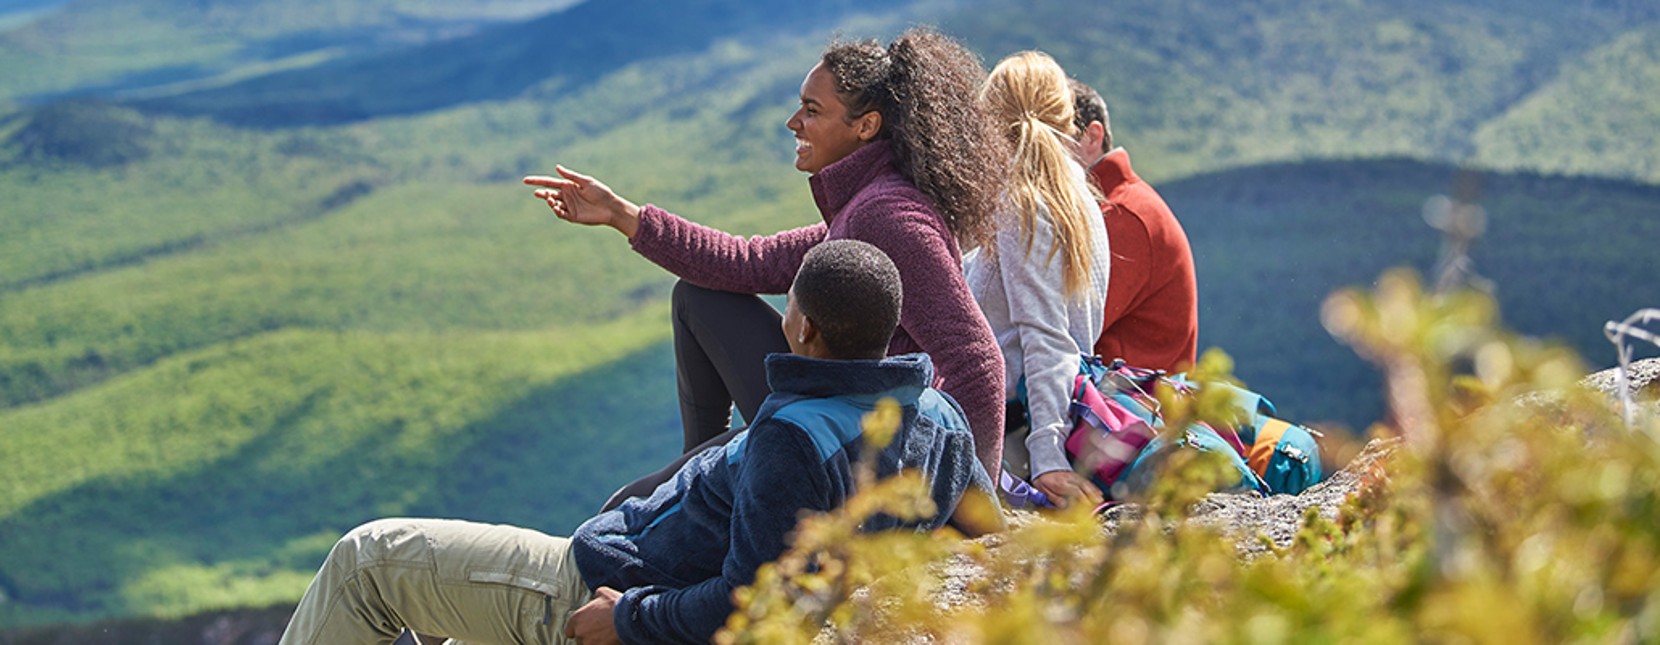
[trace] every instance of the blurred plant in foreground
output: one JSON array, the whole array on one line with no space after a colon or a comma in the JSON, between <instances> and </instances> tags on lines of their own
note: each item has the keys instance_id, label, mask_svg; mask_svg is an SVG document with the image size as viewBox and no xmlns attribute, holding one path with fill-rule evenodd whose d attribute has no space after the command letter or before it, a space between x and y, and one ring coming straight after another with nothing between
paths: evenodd
<instances>
[{"instance_id":1,"label":"blurred plant in foreground","mask_svg":"<svg viewBox=\"0 0 1660 645\"><path fill-rule=\"evenodd\" d=\"M902 477L867 484L846 508L802 521L792 550L737 594L738 607L720 642L965 642L1058 643L1428 641L1518 644L1549 642L1654 642L1660 639L1660 445L1649 438L1657 419L1638 419L1649 431L1626 431L1605 396L1578 387L1585 370L1571 352L1502 331L1493 299L1477 291L1426 294L1415 275L1398 270L1384 275L1373 292L1347 290L1330 296L1322 314L1328 330L1384 370L1390 418L1370 430L1374 438L1402 437L1384 466L1361 474L1359 490L1333 512L1309 508L1295 537L1253 558L1211 524L1183 521L1226 472L1197 452L1171 459L1139 513L1123 513L1107 527L1086 509L1020 519L1005 533L970 541L953 532L862 534L858 526L876 512L911 518L931 511L921 480ZM1183 418L1211 420L1226 412L1201 400L1189 405L1161 395L1168 424L1180 426ZM1227 357L1213 353L1193 373L1199 383L1229 378ZM871 428L896 427L897 419L872 419Z\"/></svg>"}]
</instances>

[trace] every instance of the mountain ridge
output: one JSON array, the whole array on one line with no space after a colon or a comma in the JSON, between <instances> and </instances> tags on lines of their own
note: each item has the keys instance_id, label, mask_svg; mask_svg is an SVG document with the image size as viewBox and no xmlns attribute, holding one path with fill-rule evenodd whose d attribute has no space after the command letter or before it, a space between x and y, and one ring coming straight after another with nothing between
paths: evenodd
<instances>
[{"instance_id":1,"label":"mountain ridge","mask_svg":"<svg viewBox=\"0 0 1660 645\"><path fill-rule=\"evenodd\" d=\"M539 84L560 83L562 89L581 86L633 62L703 51L721 38L733 38L755 30L763 16L767 30L796 29L867 8L895 8L906 3L890 0L840 0L805 4L769 5L742 0L706 0L678 5L675 13L656 11L661 6L648 0L625 0L618 2L588 2L540 18L418 48L370 56L325 69L302 69L249 80L223 88L135 102L138 107L172 113L213 116L228 123L265 127L336 124L370 118L424 112L470 102L510 99ZM559 74L537 64L554 64L566 58L580 61L580 74ZM422 69L421 77L406 81L405 69Z\"/></svg>"}]
</instances>

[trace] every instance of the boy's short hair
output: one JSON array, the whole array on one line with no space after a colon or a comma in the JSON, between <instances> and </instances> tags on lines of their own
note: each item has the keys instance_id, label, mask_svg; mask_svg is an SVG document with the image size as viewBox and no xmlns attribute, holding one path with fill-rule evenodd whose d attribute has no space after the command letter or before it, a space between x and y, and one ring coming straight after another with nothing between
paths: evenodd
<instances>
[{"instance_id":1,"label":"boy's short hair","mask_svg":"<svg viewBox=\"0 0 1660 645\"><path fill-rule=\"evenodd\" d=\"M899 319L902 302L902 283L897 268L884 252L869 243L848 239L824 241L807 252L792 287L796 305L800 312L814 323L824 339L826 348L835 356L849 358L881 356L885 354Z\"/></svg>"},{"instance_id":2,"label":"boy's short hair","mask_svg":"<svg viewBox=\"0 0 1660 645\"><path fill-rule=\"evenodd\" d=\"M1103 125L1104 135L1101 153L1110 152L1113 148L1110 119L1105 101L1094 89L1073 77L1068 84L1074 98L1074 125L1079 132L1084 131L1091 122L1099 122Z\"/></svg>"}]
</instances>

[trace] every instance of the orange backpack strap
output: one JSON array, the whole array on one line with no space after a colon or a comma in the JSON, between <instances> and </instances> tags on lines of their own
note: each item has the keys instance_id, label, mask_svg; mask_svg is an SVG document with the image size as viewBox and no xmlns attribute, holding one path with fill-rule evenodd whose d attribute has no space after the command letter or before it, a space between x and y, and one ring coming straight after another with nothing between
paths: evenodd
<instances>
[{"instance_id":1,"label":"orange backpack strap","mask_svg":"<svg viewBox=\"0 0 1660 645\"><path fill-rule=\"evenodd\" d=\"M1272 458L1284 434L1292 426L1287 422L1273 417L1263 417L1264 421L1256 434L1253 444L1248 448L1247 460L1252 470L1260 476L1266 476Z\"/></svg>"}]
</instances>

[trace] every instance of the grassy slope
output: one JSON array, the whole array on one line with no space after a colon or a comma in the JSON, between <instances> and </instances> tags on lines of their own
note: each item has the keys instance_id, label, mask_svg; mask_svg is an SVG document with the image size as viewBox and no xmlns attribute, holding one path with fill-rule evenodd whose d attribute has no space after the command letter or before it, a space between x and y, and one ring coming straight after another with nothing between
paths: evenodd
<instances>
[{"instance_id":1,"label":"grassy slope","mask_svg":"<svg viewBox=\"0 0 1660 645\"><path fill-rule=\"evenodd\" d=\"M149 369L52 402L0 413L0 453L33 456L0 474L0 567L13 602L0 606L0 625L113 615L177 615L211 608L266 604L296 597L336 534L376 516L418 514L513 522L564 533L585 517L628 475L613 464L664 460L673 454L672 371L664 362L665 311L654 306L611 322L522 332L393 333L281 331L168 358Z\"/></svg>"},{"instance_id":2,"label":"grassy slope","mask_svg":"<svg viewBox=\"0 0 1660 645\"><path fill-rule=\"evenodd\" d=\"M133 136L145 163L90 168L57 160L32 163L15 157L0 175L0 187L9 195L5 218L0 219L0 289L12 292L26 285L55 280L166 253L170 249L206 243L317 214L319 204L353 184L377 181L378 168L353 159L354 152L304 134L274 137L211 127L205 123L141 118L144 130ZM59 105L46 110L70 113L70 106ZM71 122L70 128L96 127ZM122 117L123 110L106 110Z\"/></svg>"},{"instance_id":3,"label":"grassy slope","mask_svg":"<svg viewBox=\"0 0 1660 645\"><path fill-rule=\"evenodd\" d=\"M103 221L133 217L152 226L150 245L199 237L200 241L122 264L132 245L116 234L85 246L84 271L0 292L0 372L13 396L37 402L0 408L0 454L32 456L0 486L0 589L13 601L0 606L0 627L129 615L164 615L293 599L338 531L385 513L460 516L567 531L617 485L668 458L677 442L662 304L670 278L631 254L615 233L557 223L516 181L561 161L596 173L627 193L742 232L814 219L804 182L785 162L789 138L781 124L813 48L757 50L726 46L695 60L627 69L575 96L477 107L342 128L265 133L240 132L197 121L153 120L154 145L173 152L98 171L13 167L0 175L40 204L64 204L66 215L27 218L36 243L75 239ZM376 189L350 203L298 220L326 185L364 176ZM90 173L107 194L132 194L139 207L75 196L76 180ZM45 249L15 270L20 278L61 270L62 250ZM261 201L205 188L221 183L269 194ZM686 95L685 84L718 84L718 98ZM192 169L219 174L216 181L170 177ZM145 190L174 184L204 188L194 193ZM250 183L238 184L242 165L261 168Z\"/></svg>"},{"instance_id":4,"label":"grassy slope","mask_svg":"<svg viewBox=\"0 0 1660 645\"><path fill-rule=\"evenodd\" d=\"M51 397L170 354L286 326L387 329L524 328L559 321L607 321L625 302L663 294L666 276L627 254L615 234L557 226L515 181L524 173L550 171L555 159L600 175L618 189L738 230L812 221L803 181L781 160L789 140L781 124L789 109L773 81L789 63L763 62L755 51L729 49L707 61L629 72L566 101L485 107L337 130L262 135L164 119L158 128L178 135L159 144L176 152L148 162L93 174L103 193L87 193L81 172L44 173L28 168L0 174L0 181L23 187L24 203L40 205L6 218L7 242L23 260L5 282L14 283L74 267L91 267L69 279L0 292L0 401L15 403ZM740 78L722 100L678 97L668 78L725 77ZM362 181L384 187L335 211L319 211L316 203L341 186ZM619 123L609 105L655 96L662 102ZM779 133L735 147L725 141L746 129ZM591 112L552 128L541 124L580 105ZM721 128L690 127L723 118L732 122ZM663 132L679 132L675 146L663 146ZM314 156L283 155L290 147ZM611 295L588 297L596 287ZM123 262L137 253L145 263Z\"/></svg>"},{"instance_id":5,"label":"grassy slope","mask_svg":"<svg viewBox=\"0 0 1660 645\"><path fill-rule=\"evenodd\" d=\"M290 138L244 136L201 124L161 123L153 146L164 149L149 161L108 168L25 166L0 173L0 183L17 196L3 221L4 272L0 272L0 385L0 401L15 403L54 396L81 383L148 362L172 352L193 347L191 335L237 336L283 324L280 317L253 328L232 328L217 318L192 318L190 310L236 306L223 292L251 286L231 280L215 283L205 277L228 278L230 271L204 267L198 254L237 257L239 262L259 263L263 254L245 245L267 233L310 222L328 213L325 202L348 186L372 180L377 170L354 160L335 161L275 152ZM234 316L260 318L263 307L234 310ZM287 249L270 248L262 257L288 257ZM242 299L263 297L264 292L246 291ZM65 368L66 361L76 361L79 368Z\"/></svg>"}]
</instances>

